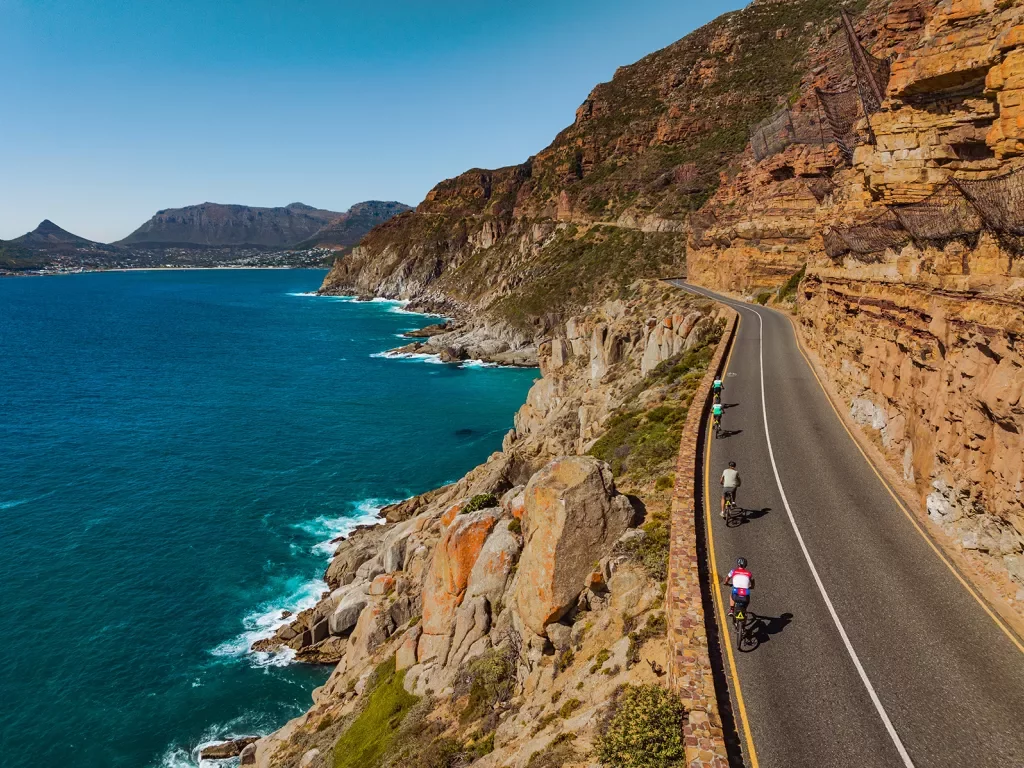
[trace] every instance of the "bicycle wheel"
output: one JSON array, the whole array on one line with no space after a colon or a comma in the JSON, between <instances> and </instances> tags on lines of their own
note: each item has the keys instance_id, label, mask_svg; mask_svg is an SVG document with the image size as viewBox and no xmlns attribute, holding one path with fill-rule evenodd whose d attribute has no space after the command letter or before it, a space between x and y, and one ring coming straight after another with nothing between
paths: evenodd
<instances>
[{"instance_id":1,"label":"bicycle wheel","mask_svg":"<svg viewBox=\"0 0 1024 768\"><path fill-rule=\"evenodd\" d=\"M737 651L742 651L745 627L745 618L741 618L741 612L737 609L733 619L735 628L736 644Z\"/></svg>"}]
</instances>

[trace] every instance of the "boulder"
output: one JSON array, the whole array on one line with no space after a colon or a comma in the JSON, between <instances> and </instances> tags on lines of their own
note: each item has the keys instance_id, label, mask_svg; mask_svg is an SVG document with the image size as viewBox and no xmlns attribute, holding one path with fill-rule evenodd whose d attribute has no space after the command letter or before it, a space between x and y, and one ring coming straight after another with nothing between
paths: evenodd
<instances>
[{"instance_id":1,"label":"boulder","mask_svg":"<svg viewBox=\"0 0 1024 768\"><path fill-rule=\"evenodd\" d=\"M395 578L388 574L381 574L373 579L369 588L369 594L375 596L385 595L394 588L395 582Z\"/></svg>"},{"instance_id":2,"label":"boulder","mask_svg":"<svg viewBox=\"0 0 1024 768\"><path fill-rule=\"evenodd\" d=\"M396 653L396 670L399 671L410 668L416 664L417 658L417 650L419 638L422 632L422 627L418 625L408 631L405 638Z\"/></svg>"},{"instance_id":3,"label":"boulder","mask_svg":"<svg viewBox=\"0 0 1024 768\"><path fill-rule=\"evenodd\" d=\"M316 761L320 754L320 750L315 748L304 753L300 759L298 764L298 768L308 768Z\"/></svg>"},{"instance_id":4,"label":"boulder","mask_svg":"<svg viewBox=\"0 0 1024 768\"><path fill-rule=\"evenodd\" d=\"M355 579L355 575L358 568L377 554L379 544L378 537L383 534L376 528L356 531L348 539L340 541L335 554L325 574L325 581L333 588L350 583Z\"/></svg>"},{"instance_id":5,"label":"boulder","mask_svg":"<svg viewBox=\"0 0 1024 768\"><path fill-rule=\"evenodd\" d=\"M634 510L628 499L615 490L611 471L606 463L588 456L557 458L534 475L526 487L524 525L526 540L518 571L515 595L515 602L523 622L535 634L544 636L546 625L559 619L576 603L588 576L593 572L595 564L610 553L615 542L634 520Z\"/></svg>"},{"instance_id":6,"label":"boulder","mask_svg":"<svg viewBox=\"0 0 1024 768\"><path fill-rule=\"evenodd\" d=\"M500 503L501 508L508 514L517 519L522 519L524 508L525 498L523 494L526 486L518 485L506 492L502 497Z\"/></svg>"},{"instance_id":7,"label":"boulder","mask_svg":"<svg viewBox=\"0 0 1024 768\"><path fill-rule=\"evenodd\" d=\"M360 614L349 640L349 646L348 655L350 660L359 660L371 654L384 643L393 631L394 627L388 614L384 607L379 604L371 604L366 606Z\"/></svg>"},{"instance_id":8,"label":"boulder","mask_svg":"<svg viewBox=\"0 0 1024 768\"><path fill-rule=\"evenodd\" d=\"M371 581L379 575L384 573L384 569L381 555L376 555L359 566L355 574L355 580L362 581Z\"/></svg>"},{"instance_id":9,"label":"boulder","mask_svg":"<svg viewBox=\"0 0 1024 768\"><path fill-rule=\"evenodd\" d=\"M435 548L423 589L423 631L428 634L449 634L455 610L463 601L471 573L488 537L499 519L500 510L493 508L458 516L449 527Z\"/></svg>"},{"instance_id":10,"label":"boulder","mask_svg":"<svg viewBox=\"0 0 1024 768\"><path fill-rule=\"evenodd\" d=\"M548 637L557 651L563 651L569 648L572 643L572 628L564 624L558 623L553 623L546 626L545 629Z\"/></svg>"},{"instance_id":11,"label":"boulder","mask_svg":"<svg viewBox=\"0 0 1024 768\"><path fill-rule=\"evenodd\" d=\"M257 748L255 743L252 743L244 748L239 755L240 759L240 765L256 765L256 752Z\"/></svg>"},{"instance_id":12,"label":"boulder","mask_svg":"<svg viewBox=\"0 0 1024 768\"><path fill-rule=\"evenodd\" d=\"M460 664L472 646L487 635L490 629L490 612L487 599L482 597L468 599L457 609L454 631L447 659L440 659L444 665L449 666Z\"/></svg>"},{"instance_id":13,"label":"boulder","mask_svg":"<svg viewBox=\"0 0 1024 768\"><path fill-rule=\"evenodd\" d=\"M230 740L222 743L203 748L200 752L200 759L205 760L221 760L231 758L238 756L248 747L256 742L260 738L256 736L250 736Z\"/></svg>"},{"instance_id":14,"label":"boulder","mask_svg":"<svg viewBox=\"0 0 1024 768\"><path fill-rule=\"evenodd\" d=\"M492 606L497 605L503 598L514 567L518 561L522 547L519 537L509 530L507 521L502 521L496 525L484 544L470 574L467 586L467 599L484 596Z\"/></svg>"},{"instance_id":15,"label":"boulder","mask_svg":"<svg viewBox=\"0 0 1024 768\"><path fill-rule=\"evenodd\" d=\"M340 636L351 630L356 624L360 614L369 602L368 596L365 590L365 584L361 587L349 590L340 600L336 608L329 618L329 628L332 635Z\"/></svg>"}]
</instances>

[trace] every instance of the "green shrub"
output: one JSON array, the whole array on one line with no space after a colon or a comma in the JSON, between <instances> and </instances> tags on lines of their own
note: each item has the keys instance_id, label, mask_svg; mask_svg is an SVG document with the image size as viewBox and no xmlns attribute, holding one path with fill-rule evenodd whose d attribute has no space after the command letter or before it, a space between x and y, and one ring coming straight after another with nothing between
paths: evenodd
<instances>
[{"instance_id":1,"label":"green shrub","mask_svg":"<svg viewBox=\"0 0 1024 768\"><path fill-rule=\"evenodd\" d=\"M482 757L490 753L494 750L494 732L492 732L475 742L472 747L472 751L477 758Z\"/></svg>"},{"instance_id":2,"label":"green shrub","mask_svg":"<svg viewBox=\"0 0 1024 768\"><path fill-rule=\"evenodd\" d=\"M606 661L612 656L608 649L603 649L594 657L594 662L590 669L590 673L594 674L598 672Z\"/></svg>"},{"instance_id":3,"label":"green shrub","mask_svg":"<svg viewBox=\"0 0 1024 768\"><path fill-rule=\"evenodd\" d=\"M767 291L761 291L755 298L755 302L760 305L766 305L771 297L771 292Z\"/></svg>"},{"instance_id":4,"label":"green shrub","mask_svg":"<svg viewBox=\"0 0 1024 768\"><path fill-rule=\"evenodd\" d=\"M563 672L572 665L575 655L573 649L569 648L562 652L559 656L556 662L556 668L558 672Z\"/></svg>"},{"instance_id":5,"label":"green shrub","mask_svg":"<svg viewBox=\"0 0 1024 768\"><path fill-rule=\"evenodd\" d=\"M559 716L563 719L567 719L582 706L582 702L576 698L572 698L565 702L558 711Z\"/></svg>"},{"instance_id":6,"label":"green shrub","mask_svg":"<svg viewBox=\"0 0 1024 768\"><path fill-rule=\"evenodd\" d=\"M508 701L514 693L516 682L516 673L514 661L503 648L492 648L470 662L467 671L469 681L469 700L460 718L463 724L472 722L491 713L496 705Z\"/></svg>"},{"instance_id":7,"label":"green shrub","mask_svg":"<svg viewBox=\"0 0 1024 768\"><path fill-rule=\"evenodd\" d=\"M627 652L627 666L640 662L640 650L647 641L653 638L667 635L667 619L665 613L649 614L646 624L641 630L628 632L630 642Z\"/></svg>"},{"instance_id":8,"label":"green shrub","mask_svg":"<svg viewBox=\"0 0 1024 768\"><path fill-rule=\"evenodd\" d=\"M667 474L669 475L664 475L658 478L655 484L655 489L658 491L668 490L674 487L675 478L674 474Z\"/></svg>"},{"instance_id":9,"label":"green shrub","mask_svg":"<svg viewBox=\"0 0 1024 768\"><path fill-rule=\"evenodd\" d=\"M683 764L685 749L682 737L682 723L686 713L681 701L673 694L657 685L627 686L621 688L613 701L609 721L597 737L597 754L601 763L612 768L662 768Z\"/></svg>"},{"instance_id":10,"label":"green shrub","mask_svg":"<svg viewBox=\"0 0 1024 768\"><path fill-rule=\"evenodd\" d=\"M526 768L562 768L565 764L573 761L577 754L572 743L577 738L575 733L560 733L542 750L532 753Z\"/></svg>"},{"instance_id":11,"label":"green shrub","mask_svg":"<svg viewBox=\"0 0 1024 768\"><path fill-rule=\"evenodd\" d=\"M498 506L499 501L494 494L488 493L486 494L480 494L473 496L460 512L460 515Z\"/></svg>"},{"instance_id":12,"label":"green shrub","mask_svg":"<svg viewBox=\"0 0 1024 768\"><path fill-rule=\"evenodd\" d=\"M334 768L368 768L377 764L384 755L394 738L399 725L419 698L404 691L403 683L405 671L396 672L395 657L391 657L375 669L368 698L362 710L336 742L334 750Z\"/></svg>"},{"instance_id":13,"label":"green shrub","mask_svg":"<svg viewBox=\"0 0 1024 768\"><path fill-rule=\"evenodd\" d=\"M800 282L802 281L806 273L806 263L801 269L788 279L788 281L778 290L778 301L782 302L794 297Z\"/></svg>"},{"instance_id":14,"label":"green shrub","mask_svg":"<svg viewBox=\"0 0 1024 768\"><path fill-rule=\"evenodd\" d=\"M514 518L508 523L507 529L511 532L518 535L522 535L522 525L520 519Z\"/></svg>"},{"instance_id":15,"label":"green shrub","mask_svg":"<svg viewBox=\"0 0 1024 768\"><path fill-rule=\"evenodd\" d=\"M641 528L645 534L643 538L638 537L630 539L622 545L617 546L616 551L625 555L642 566L650 577L663 582L667 578L668 560L670 545L670 529L665 514L651 514L649 519Z\"/></svg>"}]
</instances>

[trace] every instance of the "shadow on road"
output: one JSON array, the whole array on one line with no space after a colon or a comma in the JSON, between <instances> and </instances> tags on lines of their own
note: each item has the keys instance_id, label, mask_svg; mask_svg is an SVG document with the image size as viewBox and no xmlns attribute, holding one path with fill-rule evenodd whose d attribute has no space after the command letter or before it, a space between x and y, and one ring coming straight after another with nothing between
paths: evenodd
<instances>
[{"instance_id":1,"label":"shadow on road","mask_svg":"<svg viewBox=\"0 0 1024 768\"><path fill-rule=\"evenodd\" d=\"M736 430L726 430L722 429L718 434L718 439L722 439L730 437L736 435L740 434L744 431L742 429Z\"/></svg>"},{"instance_id":2,"label":"shadow on road","mask_svg":"<svg viewBox=\"0 0 1024 768\"><path fill-rule=\"evenodd\" d=\"M738 407L741 404L737 403L728 403L730 404L723 403L722 405L723 409L726 409Z\"/></svg>"},{"instance_id":3,"label":"shadow on road","mask_svg":"<svg viewBox=\"0 0 1024 768\"><path fill-rule=\"evenodd\" d=\"M768 507L760 509L751 509L739 508L725 519L728 527L737 527L745 524L752 520L758 519L764 516L772 510Z\"/></svg>"},{"instance_id":4,"label":"shadow on road","mask_svg":"<svg viewBox=\"0 0 1024 768\"><path fill-rule=\"evenodd\" d=\"M770 641L772 636L780 633L790 624L793 618L793 614L788 612L782 614L778 617L761 616L748 611L748 618L747 641L741 649L745 652L751 652L761 645Z\"/></svg>"}]
</instances>

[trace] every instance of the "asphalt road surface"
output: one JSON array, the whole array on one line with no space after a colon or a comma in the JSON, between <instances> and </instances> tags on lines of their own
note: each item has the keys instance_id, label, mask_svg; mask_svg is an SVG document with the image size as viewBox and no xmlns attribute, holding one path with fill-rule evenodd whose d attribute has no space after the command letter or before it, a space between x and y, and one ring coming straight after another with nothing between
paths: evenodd
<instances>
[{"instance_id":1,"label":"asphalt road surface","mask_svg":"<svg viewBox=\"0 0 1024 768\"><path fill-rule=\"evenodd\" d=\"M790 322L778 312L730 300L678 280L676 286L721 300L741 312L741 323L725 378L723 436L712 441L710 468L713 545L720 577L743 555L757 580L749 610L758 616L749 650L733 651L745 713L754 747L753 759L744 743L745 762L762 767L869 768L886 766L1024 768L1024 653L966 589L902 511L845 430L797 346ZM737 503L746 513L745 523L727 527L718 514L720 499L718 479L729 460L737 461L742 481Z\"/></svg>"}]
</instances>

